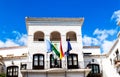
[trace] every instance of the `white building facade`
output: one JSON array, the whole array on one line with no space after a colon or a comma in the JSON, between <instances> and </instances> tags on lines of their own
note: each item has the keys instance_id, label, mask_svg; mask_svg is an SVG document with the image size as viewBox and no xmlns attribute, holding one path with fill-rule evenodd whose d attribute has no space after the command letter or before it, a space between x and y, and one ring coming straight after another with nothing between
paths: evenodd
<instances>
[{"instance_id":1,"label":"white building facade","mask_svg":"<svg viewBox=\"0 0 120 77\"><path fill-rule=\"evenodd\" d=\"M26 47L17 47L1 48L0 50L1 58L0 56L1 65L0 72L5 72L7 77L75 77L73 76L80 77L119 77L119 41L117 41L108 54L101 55L100 51L100 47L96 46L83 46L82 43L82 35L81 31L82 25L84 21L84 18L26 18L26 24L28 35L28 46ZM68 40L70 43L72 48L73 49L69 51L69 56L64 56L61 60L53 51L47 54L47 49L46 40L49 40L55 47L59 52L60 50L60 40L62 43L63 52L66 52L68 48L68 44L67 46ZM114 72L110 73L111 71L108 70L108 66Z\"/></svg>"}]
</instances>

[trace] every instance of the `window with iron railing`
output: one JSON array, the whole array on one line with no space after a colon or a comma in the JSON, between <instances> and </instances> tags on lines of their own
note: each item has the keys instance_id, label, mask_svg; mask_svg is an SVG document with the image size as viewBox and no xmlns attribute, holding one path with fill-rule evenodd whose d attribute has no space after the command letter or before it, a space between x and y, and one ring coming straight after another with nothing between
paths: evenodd
<instances>
[{"instance_id":1,"label":"window with iron railing","mask_svg":"<svg viewBox=\"0 0 120 77\"><path fill-rule=\"evenodd\" d=\"M78 55L76 54L69 54L69 56L67 56L67 65L68 69L73 69L78 68Z\"/></svg>"},{"instance_id":2,"label":"window with iron railing","mask_svg":"<svg viewBox=\"0 0 120 77\"><path fill-rule=\"evenodd\" d=\"M7 77L18 77L18 66L10 66L8 67L7 68Z\"/></svg>"},{"instance_id":3,"label":"window with iron railing","mask_svg":"<svg viewBox=\"0 0 120 77\"><path fill-rule=\"evenodd\" d=\"M42 54L34 54L33 57L33 69L44 69L44 55Z\"/></svg>"},{"instance_id":4,"label":"window with iron railing","mask_svg":"<svg viewBox=\"0 0 120 77\"><path fill-rule=\"evenodd\" d=\"M50 68L61 68L62 63L61 62L60 58L57 58L56 56L56 59L52 53L50 56Z\"/></svg>"},{"instance_id":5,"label":"window with iron railing","mask_svg":"<svg viewBox=\"0 0 120 77\"><path fill-rule=\"evenodd\" d=\"M92 74L96 73L100 73L100 69L98 64L89 64L86 66L92 69L90 73L94 73Z\"/></svg>"}]
</instances>

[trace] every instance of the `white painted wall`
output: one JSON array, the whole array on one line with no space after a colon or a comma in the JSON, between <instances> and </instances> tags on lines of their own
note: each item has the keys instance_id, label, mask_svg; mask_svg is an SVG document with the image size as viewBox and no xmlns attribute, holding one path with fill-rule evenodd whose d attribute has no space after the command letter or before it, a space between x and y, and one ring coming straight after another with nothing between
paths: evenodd
<instances>
[{"instance_id":1,"label":"white painted wall","mask_svg":"<svg viewBox=\"0 0 120 77\"><path fill-rule=\"evenodd\" d=\"M91 55L101 55L100 48L95 48L92 47L88 48L83 48L83 53L91 53Z\"/></svg>"},{"instance_id":2,"label":"white painted wall","mask_svg":"<svg viewBox=\"0 0 120 77\"><path fill-rule=\"evenodd\" d=\"M8 47L10 48L1 49L0 51L0 55L4 56L2 57L7 57L7 55L13 54L14 56L12 57L16 56L20 56L24 53L28 53L28 51L27 47ZM19 77L22 77L22 75L20 71L20 63L23 62L27 62L28 60L28 59L26 56L25 58L21 59L23 58L19 59L14 59L16 58L11 59L13 58L9 59L4 59L4 63L6 68L5 70L6 70L8 66L12 66L13 65L12 62L15 63L13 64L19 67Z\"/></svg>"},{"instance_id":3,"label":"white painted wall","mask_svg":"<svg viewBox=\"0 0 120 77\"><path fill-rule=\"evenodd\" d=\"M28 46L30 55L29 59L31 63L32 61L33 54L37 53L41 53L45 55L45 62L50 61L49 60L49 54L50 56L49 52L47 55L46 51L47 53L47 49L45 41L41 42L36 42L33 40L34 34L34 33L38 31L42 31L45 35L45 39L48 39L49 41L50 37L50 33L52 33L54 31L58 31L61 35L62 43L63 51L65 52L67 49L66 34L66 33L70 31L74 31L75 32L77 37L77 41L72 41L70 42L72 47L72 51L69 52L72 53L76 53L78 54L79 66L82 68L84 68L83 56L82 51L82 39L81 28L81 24L77 24L79 23L72 25L74 24L70 25L71 22L67 23L64 22L64 26L63 24L62 26L61 23L63 23L63 22L60 22L56 23L52 22L52 24L48 25L50 24L45 25L47 24L44 25L44 22L42 22L39 24L40 23L36 24L35 22L35 24L31 22L28 22ZM62 64L63 66L61 67L66 68L65 65L65 58L63 58L62 61L63 62ZM45 68L45 69L49 68L49 62L48 65L46 62L45 65L46 63ZM60 43L59 41L54 43L58 44L58 49L60 44Z\"/></svg>"},{"instance_id":4,"label":"white painted wall","mask_svg":"<svg viewBox=\"0 0 120 77\"><path fill-rule=\"evenodd\" d=\"M5 48L0 50L0 55L4 56L2 57L7 57L7 55L13 54L15 56L20 56L24 53L28 53L28 48L26 47L8 47L10 48Z\"/></svg>"},{"instance_id":5,"label":"white painted wall","mask_svg":"<svg viewBox=\"0 0 120 77\"><path fill-rule=\"evenodd\" d=\"M103 61L103 77L114 77L112 76L116 77L120 77L120 76L117 72L117 68L116 68L114 63L114 59L116 55L115 51L116 52L118 49L120 55L120 38L118 37L116 41L118 40L118 41L115 45L115 42L112 48L108 53L109 53L108 56L109 57L106 57ZM112 59L112 62L109 60Z\"/></svg>"}]
</instances>

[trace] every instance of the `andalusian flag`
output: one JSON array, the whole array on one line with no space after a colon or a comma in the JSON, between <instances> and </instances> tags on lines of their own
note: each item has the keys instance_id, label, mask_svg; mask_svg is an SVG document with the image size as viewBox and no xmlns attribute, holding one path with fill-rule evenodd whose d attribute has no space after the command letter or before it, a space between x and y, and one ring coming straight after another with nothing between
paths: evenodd
<instances>
[{"instance_id":1,"label":"andalusian flag","mask_svg":"<svg viewBox=\"0 0 120 77\"><path fill-rule=\"evenodd\" d=\"M60 53L59 52L52 43L48 40L46 40L47 49L47 53L54 51L55 54L59 57L60 57Z\"/></svg>"},{"instance_id":2,"label":"andalusian flag","mask_svg":"<svg viewBox=\"0 0 120 77\"><path fill-rule=\"evenodd\" d=\"M53 50L55 54L59 57L60 57L60 53L59 52L51 42L52 52Z\"/></svg>"},{"instance_id":3,"label":"andalusian flag","mask_svg":"<svg viewBox=\"0 0 120 77\"><path fill-rule=\"evenodd\" d=\"M60 40L60 58L61 60L64 56L62 46L62 42Z\"/></svg>"}]
</instances>

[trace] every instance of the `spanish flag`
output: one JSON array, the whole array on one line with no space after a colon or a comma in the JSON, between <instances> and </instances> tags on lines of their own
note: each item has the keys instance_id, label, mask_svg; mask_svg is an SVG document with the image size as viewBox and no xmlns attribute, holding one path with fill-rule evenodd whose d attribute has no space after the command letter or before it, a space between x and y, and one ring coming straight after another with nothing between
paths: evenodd
<instances>
[{"instance_id":1,"label":"spanish flag","mask_svg":"<svg viewBox=\"0 0 120 77\"><path fill-rule=\"evenodd\" d=\"M64 56L62 46L62 42L60 40L60 58L61 60Z\"/></svg>"}]
</instances>

